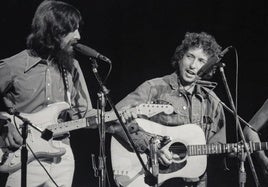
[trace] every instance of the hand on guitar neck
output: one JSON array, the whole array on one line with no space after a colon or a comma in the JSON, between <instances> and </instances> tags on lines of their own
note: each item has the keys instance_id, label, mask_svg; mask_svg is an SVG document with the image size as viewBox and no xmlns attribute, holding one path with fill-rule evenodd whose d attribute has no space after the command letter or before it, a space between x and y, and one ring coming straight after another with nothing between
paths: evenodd
<instances>
[{"instance_id":1,"label":"hand on guitar neck","mask_svg":"<svg viewBox=\"0 0 268 187\"><path fill-rule=\"evenodd\" d=\"M122 107L120 111L122 111L121 114L121 118L123 123L128 123L137 118L138 116L137 112L132 110L129 110L132 108L137 106L138 104L139 103L134 103L134 104L123 107Z\"/></svg>"}]
</instances>

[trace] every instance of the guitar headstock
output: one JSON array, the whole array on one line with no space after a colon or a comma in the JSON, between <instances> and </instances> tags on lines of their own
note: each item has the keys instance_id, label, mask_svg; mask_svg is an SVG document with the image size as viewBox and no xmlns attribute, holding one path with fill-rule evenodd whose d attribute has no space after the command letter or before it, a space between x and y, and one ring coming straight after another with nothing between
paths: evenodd
<instances>
[{"instance_id":1,"label":"guitar headstock","mask_svg":"<svg viewBox=\"0 0 268 187\"><path fill-rule=\"evenodd\" d=\"M148 117L151 117L162 112L169 115L170 114L174 112L174 110L173 106L165 104L147 104L143 103L145 104L141 104L137 106L136 107L137 114L144 115Z\"/></svg>"}]
</instances>

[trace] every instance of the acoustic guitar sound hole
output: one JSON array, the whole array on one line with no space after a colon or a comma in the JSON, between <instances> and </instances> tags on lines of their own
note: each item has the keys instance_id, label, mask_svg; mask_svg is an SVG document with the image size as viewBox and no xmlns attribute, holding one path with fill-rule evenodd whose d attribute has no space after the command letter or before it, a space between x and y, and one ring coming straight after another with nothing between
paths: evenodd
<instances>
[{"instance_id":1,"label":"acoustic guitar sound hole","mask_svg":"<svg viewBox=\"0 0 268 187\"><path fill-rule=\"evenodd\" d=\"M187 159L178 163L175 163L181 160L182 160L186 157L187 149L185 145L181 143L177 142L172 144L171 145L169 148L169 151L176 155L174 156L173 160L176 162L174 162L168 166L160 165L159 166L159 173L163 173L163 174L175 172L183 168L187 163ZM177 157L178 156L180 157Z\"/></svg>"}]
</instances>

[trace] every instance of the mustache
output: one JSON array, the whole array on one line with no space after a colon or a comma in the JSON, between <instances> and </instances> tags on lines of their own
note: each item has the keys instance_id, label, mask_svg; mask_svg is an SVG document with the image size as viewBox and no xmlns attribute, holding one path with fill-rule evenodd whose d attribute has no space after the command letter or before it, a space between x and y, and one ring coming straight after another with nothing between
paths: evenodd
<instances>
[{"instance_id":1,"label":"mustache","mask_svg":"<svg viewBox=\"0 0 268 187\"><path fill-rule=\"evenodd\" d=\"M78 40L76 39L74 39L70 41L69 40L68 45L73 46L77 44L78 42Z\"/></svg>"}]
</instances>

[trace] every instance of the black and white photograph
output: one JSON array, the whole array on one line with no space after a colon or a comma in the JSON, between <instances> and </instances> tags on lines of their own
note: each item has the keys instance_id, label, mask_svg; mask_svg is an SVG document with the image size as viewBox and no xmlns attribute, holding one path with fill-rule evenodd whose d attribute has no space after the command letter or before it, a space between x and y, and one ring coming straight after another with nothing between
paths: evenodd
<instances>
[{"instance_id":1,"label":"black and white photograph","mask_svg":"<svg viewBox=\"0 0 268 187\"><path fill-rule=\"evenodd\" d=\"M268 44L268 25L267 2L263 0L203 0L135 0L10 0L1 2L0 11L1 38L0 71L0 186L7 187L216 187L268 187Z\"/></svg>"}]
</instances>

